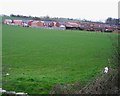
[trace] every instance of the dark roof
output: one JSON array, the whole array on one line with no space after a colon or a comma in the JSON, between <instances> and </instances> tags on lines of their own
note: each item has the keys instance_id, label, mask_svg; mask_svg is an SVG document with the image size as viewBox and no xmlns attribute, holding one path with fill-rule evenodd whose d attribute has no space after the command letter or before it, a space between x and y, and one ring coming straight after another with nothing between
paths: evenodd
<instances>
[{"instance_id":1,"label":"dark roof","mask_svg":"<svg viewBox=\"0 0 120 96\"><path fill-rule=\"evenodd\" d=\"M53 21L44 21L45 24L49 24L54 22Z\"/></svg>"},{"instance_id":2,"label":"dark roof","mask_svg":"<svg viewBox=\"0 0 120 96\"><path fill-rule=\"evenodd\" d=\"M63 25L67 24L64 22L58 22L59 24Z\"/></svg>"},{"instance_id":3,"label":"dark roof","mask_svg":"<svg viewBox=\"0 0 120 96\"><path fill-rule=\"evenodd\" d=\"M26 22L27 23L31 21L34 21L32 20L22 20L22 22Z\"/></svg>"}]
</instances>

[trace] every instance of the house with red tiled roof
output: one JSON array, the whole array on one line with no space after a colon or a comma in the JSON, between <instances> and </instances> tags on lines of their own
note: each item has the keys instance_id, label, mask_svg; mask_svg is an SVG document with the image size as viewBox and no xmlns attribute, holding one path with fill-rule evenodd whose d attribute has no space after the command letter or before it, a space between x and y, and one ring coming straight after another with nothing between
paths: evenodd
<instances>
[{"instance_id":1,"label":"house with red tiled roof","mask_svg":"<svg viewBox=\"0 0 120 96\"><path fill-rule=\"evenodd\" d=\"M31 22L31 27L44 27L45 26L44 21L35 21Z\"/></svg>"},{"instance_id":2,"label":"house with red tiled roof","mask_svg":"<svg viewBox=\"0 0 120 96\"><path fill-rule=\"evenodd\" d=\"M65 26L67 30L68 29L73 30L79 29L80 25L80 23L74 22L66 22Z\"/></svg>"},{"instance_id":3,"label":"house with red tiled roof","mask_svg":"<svg viewBox=\"0 0 120 96\"><path fill-rule=\"evenodd\" d=\"M33 21L34 20L22 20L22 26L24 27L28 26L27 27L31 26L31 25Z\"/></svg>"},{"instance_id":4,"label":"house with red tiled roof","mask_svg":"<svg viewBox=\"0 0 120 96\"><path fill-rule=\"evenodd\" d=\"M22 20L13 20L14 25L22 26Z\"/></svg>"}]
</instances>

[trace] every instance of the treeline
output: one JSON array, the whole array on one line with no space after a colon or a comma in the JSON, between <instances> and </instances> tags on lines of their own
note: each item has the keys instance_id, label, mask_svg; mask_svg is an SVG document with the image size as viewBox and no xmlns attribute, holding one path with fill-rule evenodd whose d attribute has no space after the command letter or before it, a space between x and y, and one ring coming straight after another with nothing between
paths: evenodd
<instances>
[{"instance_id":1,"label":"treeline","mask_svg":"<svg viewBox=\"0 0 120 96\"><path fill-rule=\"evenodd\" d=\"M30 16L18 15L11 14L10 17L14 17L27 18L32 18L34 20L41 20L41 18L37 17Z\"/></svg>"},{"instance_id":2,"label":"treeline","mask_svg":"<svg viewBox=\"0 0 120 96\"><path fill-rule=\"evenodd\" d=\"M118 19L109 17L106 21L106 24L113 25L120 25L120 18Z\"/></svg>"},{"instance_id":3,"label":"treeline","mask_svg":"<svg viewBox=\"0 0 120 96\"><path fill-rule=\"evenodd\" d=\"M37 16L31 16L17 15L11 14L10 17L14 17L27 18L31 18L33 20L40 20L47 21L51 21L62 22L60 21L65 22L90 22L88 23L94 22L86 19L81 20L79 19L67 18L59 17L61 18L57 17L51 17L47 15L48 16L35 17ZM100 23L104 23L102 22L97 22Z\"/></svg>"},{"instance_id":4,"label":"treeline","mask_svg":"<svg viewBox=\"0 0 120 96\"><path fill-rule=\"evenodd\" d=\"M11 14L10 17L14 17L27 18L31 18L33 20L37 20L50 21L64 21L62 22L71 21L80 21L75 19L69 18L62 18L54 17L52 18L47 15L48 16L35 17L37 16L31 16L17 15Z\"/></svg>"}]
</instances>

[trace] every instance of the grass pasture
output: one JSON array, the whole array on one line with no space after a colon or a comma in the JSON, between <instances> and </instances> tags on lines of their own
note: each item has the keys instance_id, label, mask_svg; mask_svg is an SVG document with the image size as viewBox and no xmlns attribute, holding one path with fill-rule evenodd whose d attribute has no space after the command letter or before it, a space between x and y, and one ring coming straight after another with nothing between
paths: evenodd
<instances>
[{"instance_id":1,"label":"grass pasture","mask_svg":"<svg viewBox=\"0 0 120 96\"><path fill-rule=\"evenodd\" d=\"M3 89L11 91L22 92L20 91L25 92L33 94L42 94L49 93L52 87L56 85L57 84L69 84L77 82L79 82L83 85L84 85L98 75L104 67L109 65L108 61L111 57L113 50L112 42L116 41L117 36L116 34L108 33L87 32L83 31L53 30L46 29L30 28L26 28L15 26L13 26L3 25L3 29L2 36L3 39L2 44L2 48L3 76ZM8 73L11 75L6 76L6 73ZM114 38L113 41L109 37Z\"/></svg>"}]
</instances>

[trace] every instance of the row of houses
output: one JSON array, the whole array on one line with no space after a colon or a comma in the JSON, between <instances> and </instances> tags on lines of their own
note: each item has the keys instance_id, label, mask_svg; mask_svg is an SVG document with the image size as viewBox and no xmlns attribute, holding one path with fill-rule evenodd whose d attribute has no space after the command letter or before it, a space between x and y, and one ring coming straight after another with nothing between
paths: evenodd
<instances>
[{"instance_id":1,"label":"row of houses","mask_svg":"<svg viewBox=\"0 0 120 96\"><path fill-rule=\"evenodd\" d=\"M65 26L65 23L61 22L50 21L46 21L34 20L17 20L5 19L4 22L4 24L9 24L21 26L27 26L31 27L29 26L34 27L58 27Z\"/></svg>"},{"instance_id":2,"label":"row of houses","mask_svg":"<svg viewBox=\"0 0 120 96\"><path fill-rule=\"evenodd\" d=\"M25 27L29 27L44 28L59 28L69 30L81 30L92 31L107 32L112 32L119 29L120 27L120 26L116 26L116 25L111 26L107 24L103 23L91 23L93 22L89 23L74 22L63 22L49 21L32 20L17 20L5 19L4 22L4 24L16 25Z\"/></svg>"},{"instance_id":3,"label":"row of houses","mask_svg":"<svg viewBox=\"0 0 120 96\"><path fill-rule=\"evenodd\" d=\"M110 26L110 25L103 23L105 24L101 23L82 23L78 22L80 23L75 23L67 22L66 25L66 29L72 29L81 30L92 31L105 32L112 32L119 29L120 27L120 26L114 25Z\"/></svg>"}]
</instances>

